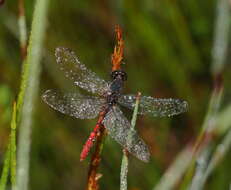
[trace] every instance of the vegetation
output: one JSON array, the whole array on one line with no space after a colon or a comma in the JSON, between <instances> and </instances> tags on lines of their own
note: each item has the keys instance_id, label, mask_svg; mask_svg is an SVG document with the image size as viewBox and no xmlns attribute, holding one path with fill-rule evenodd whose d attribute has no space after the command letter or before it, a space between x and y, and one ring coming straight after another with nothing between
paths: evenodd
<instances>
[{"instance_id":1,"label":"vegetation","mask_svg":"<svg viewBox=\"0 0 231 190\"><path fill-rule=\"evenodd\" d=\"M207 0L202 2L177 0L141 1L56 1L52 0L28 1L19 0L18 4L12 1L0 1L0 133L0 163L2 174L0 180L0 190L10 187L19 190L28 188L33 190L60 189L82 189L86 187L88 170L91 154L82 162L78 161L83 146L95 124L96 120L82 120L63 115L51 109L39 98L46 89L60 89L64 91L79 90L65 78L55 62L54 49L59 46L69 47L75 51L81 61L103 78L109 79L111 67L111 55L115 46L114 28L118 23L123 29L124 49L124 62L123 69L128 73L128 79L124 92L136 94L139 90L143 95L168 98L168 97L185 99L189 104L189 109L187 113L170 118L137 117L135 128L150 147L151 159L149 163L143 163L132 156L127 157L120 146L107 135L104 140L99 171L102 175L99 181L100 189L118 190L121 185L121 189L150 189L157 190L178 189L182 190L187 189L193 190L206 189L213 190L222 189L229 189L231 185L230 164L231 125L230 72L228 63L230 58L228 54L230 38L230 2L226 0L215 1ZM124 109L126 116L131 120L132 112ZM129 181L124 185L120 183L120 178ZM122 156L123 162L121 170Z\"/></svg>"}]
</instances>

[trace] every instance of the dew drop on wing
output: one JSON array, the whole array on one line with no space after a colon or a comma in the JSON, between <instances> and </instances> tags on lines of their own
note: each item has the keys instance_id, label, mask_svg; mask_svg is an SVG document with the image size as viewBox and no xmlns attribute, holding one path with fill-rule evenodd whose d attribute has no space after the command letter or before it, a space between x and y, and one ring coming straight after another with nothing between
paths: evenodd
<instances>
[{"instance_id":1,"label":"dew drop on wing","mask_svg":"<svg viewBox=\"0 0 231 190\"><path fill-rule=\"evenodd\" d=\"M132 154L139 159L145 162L149 161L150 154L147 146L143 140L138 136L137 132L133 129L131 131L131 125L130 123L119 108L118 106L113 106L106 115L103 121L104 126L105 126L108 131L109 135L115 140Z\"/></svg>"},{"instance_id":2,"label":"dew drop on wing","mask_svg":"<svg viewBox=\"0 0 231 190\"><path fill-rule=\"evenodd\" d=\"M93 72L91 70L87 69L85 65L81 63L80 62L73 51L67 48L62 47L58 47L55 52L56 60L57 64L61 67L59 68L64 71L65 76L70 79L73 83L83 89L84 89L89 92L98 94L99 95L103 95L108 91L109 87L108 83L99 77Z\"/></svg>"},{"instance_id":3,"label":"dew drop on wing","mask_svg":"<svg viewBox=\"0 0 231 190\"><path fill-rule=\"evenodd\" d=\"M72 116L76 118L85 119L91 119L97 117L102 108L106 102L104 101L106 100L97 97L91 96L84 96L80 94L75 92L71 92L63 94L57 91L53 90L47 90L42 96L42 98L49 106L58 111L64 114Z\"/></svg>"},{"instance_id":4,"label":"dew drop on wing","mask_svg":"<svg viewBox=\"0 0 231 190\"><path fill-rule=\"evenodd\" d=\"M187 102L179 99L175 99L169 98L170 99L155 98L147 96L141 96L140 101L139 107L138 114L149 114L155 117L161 117L168 116L168 117L182 113L187 111L188 106ZM134 95L123 95L119 98L118 102L122 105L128 108L133 110L135 106L136 96Z\"/></svg>"}]
</instances>

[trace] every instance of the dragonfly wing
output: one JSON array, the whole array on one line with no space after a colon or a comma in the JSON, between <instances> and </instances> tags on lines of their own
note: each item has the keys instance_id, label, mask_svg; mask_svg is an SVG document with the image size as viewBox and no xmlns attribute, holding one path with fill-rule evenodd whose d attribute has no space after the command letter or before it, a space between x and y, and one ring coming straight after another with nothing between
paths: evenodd
<instances>
[{"instance_id":1,"label":"dragonfly wing","mask_svg":"<svg viewBox=\"0 0 231 190\"><path fill-rule=\"evenodd\" d=\"M141 138L140 138L135 130L131 128L130 122L127 119L123 114L121 110L116 106L113 106L110 110L106 115L103 121L104 126L105 126L108 131L109 135L125 148L132 154L142 161L147 162L149 161L150 154L147 146Z\"/></svg>"},{"instance_id":2,"label":"dragonfly wing","mask_svg":"<svg viewBox=\"0 0 231 190\"><path fill-rule=\"evenodd\" d=\"M42 95L42 99L50 106L54 109L64 114L72 116L76 118L85 119L91 119L97 117L97 116L101 110L105 102L105 100L97 97L89 96L82 96L81 94L75 93L67 93L63 94L54 90L48 90Z\"/></svg>"},{"instance_id":3,"label":"dragonfly wing","mask_svg":"<svg viewBox=\"0 0 231 190\"><path fill-rule=\"evenodd\" d=\"M187 111L188 104L186 103L188 102L178 99L171 99L173 98L166 99L156 98L145 96L141 96L140 101L138 114L150 114L155 117L171 116L179 114ZM118 100L120 104L128 108L133 110L135 106L136 98L136 96L134 95L122 95Z\"/></svg>"},{"instance_id":4,"label":"dragonfly wing","mask_svg":"<svg viewBox=\"0 0 231 190\"><path fill-rule=\"evenodd\" d=\"M66 77L70 79L74 82L74 84L92 93L97 93L95 94L103 95L108 89L108 83L102 79L98 77L95 73L88 69L87 69L85 65L80 63L80 62L73 51L67 48L62 47L58 47L55 52L56 60L56 61L64 72Z\"/></svg>"}]
</instances>

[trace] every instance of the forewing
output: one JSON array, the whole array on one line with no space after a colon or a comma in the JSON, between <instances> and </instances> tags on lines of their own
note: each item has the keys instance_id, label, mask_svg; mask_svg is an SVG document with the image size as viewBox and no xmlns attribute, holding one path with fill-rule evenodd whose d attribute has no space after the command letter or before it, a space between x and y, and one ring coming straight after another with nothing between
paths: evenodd
<instances>
[{"instance_id":1,"label":"forewing","mask_svg":"<svg viewBox=\"0 0 231 190\"><path fill-rule=\"evenodd\" d=\"M149 161L150 154L147 146L141 138L140 138L135 130L131 128L130 122L127 119L123 114L121 110L116 106L113 106L106 115L103 121L104 126L105 126L108 131L109 135L125 148L132 154L142 161L147 162Z\"/></svg>"},{"instance_id":2,"label":"forewing","mask_svg":"<svg viewBox=\"0 0 231 190\"><path fill-rule=\"evenodd\" d=\"M82 96L81 94L75 93L69 93L63 94L59 92L52 90L48 90L42 95L42 99L50 106L54 109L64 114L72 116L76 118L85 119L90 119L94 118L98 115L102 108L105 102L105 100L97 97L89 96Z\"/></svg>"},{"instance_id":3,"label":"forewing","mask_svg":"<svg viewBox=\"0 0 231 190\"><path fill-rule=\"evenodd\" d=\"M179 99L175 99L169 98L170 99L152 98L154 97L141 96L139 105L139 109L138 113L141 114L150 114L155 117L171 116L179 114L187 111L188 104L186 103L188 102ZM134 95L122 95L118 100L120 104L128 108L133 110L135 106L136 98L136 96Z\"/></svg>"},{"instance_id":4,"label":"forewing","mask_svg":"<svg viewBox=\"0 0 231 190\"><path fill-rule=\"evenodd\" d=\"M85 65L80 63L80 62L73 51L67 48L62 47L58 47L55 52L56 60L60 67L64 72L66 77L70 79L74 82L74 84L92 93L95 93L101 95L105 94L105 93L108 89L108 84L102 79L98 77L95 73L88 69L87 69Z\"/></svg>"}]
</instances>

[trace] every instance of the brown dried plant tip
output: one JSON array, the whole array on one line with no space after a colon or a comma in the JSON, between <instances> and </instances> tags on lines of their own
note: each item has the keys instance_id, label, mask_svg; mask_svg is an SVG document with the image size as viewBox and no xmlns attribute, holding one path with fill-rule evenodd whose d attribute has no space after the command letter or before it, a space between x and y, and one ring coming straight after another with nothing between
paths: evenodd
<instances>
[{"instance_id":1,"label":"brown dried plant tip","mask_svg":"<svg viewBox=\"0 0 231 190\"><path fill-rule=\"evenodd\" d=\"M19 16L24 16L25 15L24 4L24 0L19 0L18 3L18 8ZM1 1L2 0L0 0L0 1ZM3 0L3 1L4 1L5 0Z\"/></svg>"},{"instance_id":2,"label":"brown dried plant tip","mask_svg":"<svg viewBox=\"0 0 231 190\"><path fill-rule=\"evenodd\" d=\"M117 44L115 45L114 52L113 52L111 60L112 60L112 71L119 70L121 69L120 65L122 64L123 54L124 46L124 42L122 38L122 29L117 25L115 28L116 37L117 41Z\"/></svg>"}]
</instances>

